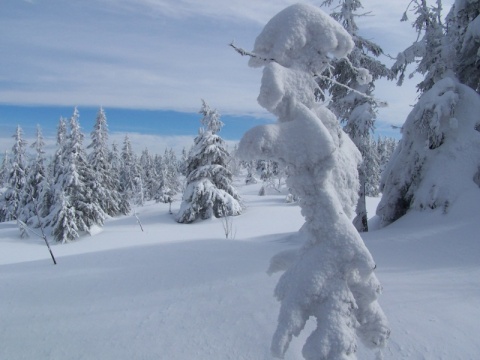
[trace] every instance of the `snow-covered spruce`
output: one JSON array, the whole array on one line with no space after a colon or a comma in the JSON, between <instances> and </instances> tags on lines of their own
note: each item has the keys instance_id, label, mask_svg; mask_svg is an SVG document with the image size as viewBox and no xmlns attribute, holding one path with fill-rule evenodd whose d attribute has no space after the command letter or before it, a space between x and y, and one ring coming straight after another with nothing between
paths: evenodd
<instances>
[{"instance_id":1,"label":"snow-covered spruce","mask_svg":"<svg viewBox=\"0 0 480 360\"><path fill-rule=\"evenodd\" d=\"M421 97L409 115L402 129L402 138L384 173L381 185L383 196L376 211L384 226L398 219L411 209L419 210L441 208L445 213L459 196L470 188L480 186L480 122L477 117L480 112L480 96L472 90L478 90L478 80L480 76L480 69L473 61L462 58L462 49L478 49L478 43L467 46L464 42L468 39L473 40L480 40L480 31L477 31L479 13L478 0L467 2L463 0L456 1L447 18L449 26L445 28L441 22L441 6L430 8L424 0L417 0L413 2L417 16L414 25L421 39L400 54L393 69L400 74L400 82L408 64L414 62L418 64L415 71L426 76L417 86L422 93Z\"/></svg>"},{"instance_id":2,"label":"snow-covered spruce","mask_svg":"<svg viewBox=\"0 0 480 360\"><path fill-rule=\"evenodd\" d=\"M90 180L90 186L93 196L105 213L111 216L116 216L122 214L127 214L120 209L121 196L118 190L118 178L114 177L114 172L112 172L112 165L109 161L108 136L108 128L106 115L102 107L100 108L97 115L93 131L91 133L91 142L88 148L92 149L88 157L88 161L94 176Z\"/></svg>"},{"instance_id":3,"label":"snow-covered spruce","mask_svg":"<svg viewBox=\"0 0 480 360\"><path fill-rule=\"evenodd\" d=\"M88 163L87 156L83 146L84 136L80 128L78 111L75 107L74 113L70 119L70 134L66 135L65 121L61 119L58 131L57 137L59 149L55 155L54 164L53 196L54 200L48 216L50 225L59 231L54 231L54 236L57 241L73 240L64 236L63 232L68 232L72 236L78 236L78 232L74 231L70 231L61 224L68 224L64 218L64 209L68 207L68 214L73 211L75 216L73 220L68 216L69 224L74 220L77 231L83 231L88 232L93 225L98 225L102 226L106 217L105 213L99 204L98 199L93 197L92 189L90 187L94 180L94 174Z\"/></svg>"},{"instance_id":4,"label":"snow-covered spruce","mask_svg":"<svg viewBox=\"0 0 480 360\"><path fill-rule=\"evenodd\" d=\"M187 183L180 209L176 216L177 221L181 223L190 223L198 219L207 219L213 216L218 217L239 215L243 211L240 197L232 184L232 175L227 166L229 155L224 140L217 134L223 126L218 111L211 109L204 101L200 112L203 116L201 121L204 127L199 129L199 135L195 138L193 147L190 152L187 164Z\"/></svg>"},{"instance_id":5,"label":"snow-covered spruce","mask_svg":"<svg viewBox=\"0 0 480 360\"><path fill-rule=\"evenodd\" d=\"M26 182L27 176L27 169L26 146L27 142L23 138L23 131L21 127L17 126L15 134L12 137L16 140L12 148L8 169L6 172L5 182L6 188L0 199L0 222L5 221L16 220L22 208L22 198L21 194Z\"/></svg>"},{"instance_id":6,"label":"snow-covered spruce","mask_svg":"<svg viewBox=\"0 0 480 360\"><path fill-rule=\"evenodd\" d=\"M25 185L21 192L21 207L18 218L25 223L30 226L38 227L42 225L39 222L41 207L40 205L43 201L43 197L46 189L50 187L48 180L44 147L45 145L41 129L39 125L37 125L35 141L30 146L35 149L36 155L30 162Z\"/></svg>"},{"instance_id":7,"label":"snow-covered spruce","mask_svg":"<svg viewBox=\"0 0 480 360\"><path fill-rule=\"evenodd\" d=\"M136 156L133 151L129 137L126 135L124 139L121 155L120 184L121 192L127 201L131 201L137 205L143 205L145 200L144 185L141 173L141 169Z\"/></svg>"},{"instance_id":8,"label":"snow-covered spruce","mask_svg":"<svg viewBox=\"0 0 480 360\"><path fill-rule=\"evenodd\" d=\"M348 33L335 21L316 7L298 4L285 9L271 19L255 41L254 54L248 65L255 67L264 67L261 87L258 102L278 117L277 124L256 127L245 134L240 143L239 154L247 158L260 158L276 160L289 167L288 185L300 199L300 205L306 221L298 235L305 243L296 256L290 256L292 262L280 279L274 292L281 304L277 329L273 337L271 349L274 356L283 357L293 336L299 335L310 315L317 319L317 328L312 332L303 348L304 359L356 359L357 335L368 347L383 348L390 333L386 318L376 300L381 287L374 273L375 263L350 220L358 197L357 166L361 156L351 141L342 131L335 116L326 108L316 103L314 95L317 86L311 73L320 73L328 66L331 56L343 57L352 49L353 43Z\"/></svg>"},{"instance_id":9,"label":"snow-covered spruce","mask_svg":"<svg viewBox=\"0 0 480 360\"><path fill-rule=\"evenodd\" d=\"M360 185L359 190L359 199L356 209L356 216L352 222L359 231L368 231L368 225L366 209L366 196L367 188L372 187L378 174L378 159L372 149L374 125L378 106L377 101L372 96L374 89L374 81L384 77L391 78L394 74L377 58L384 53L380 46L361 36L355 19L362 16L359 12L363 7L359 0L325 0L322 5L331 6L333 2L338 3L331 16L340 23L351 36L354 43L354 47L347 57L333 60L333 68L328 68L323 75L329 75L344 87L324 79L318 79L319 87L327 89L331 97L328 107L344 125L344 130L350 137L359 150L362 156L362 161L358 168Z\"/></svg>"},{"instance_id":10,"label":"snow-covered spruce","mask_svg":"<svg viewBox=\"0 0 480 360\"><path fill-rule=\"evenodd\" d=\"M402 138L385 171L381 184L383 193L382 199L377 208L377 214L385 225L395 221L411 209L419 210L440 208L446 212L462 192L480 187L480 172L480 134L478 130L480 109L480 96L467 86L450 77L447 77L437 83L428 91L423 94L407 118L402 130Z\"/></svg>"}]
</instances>

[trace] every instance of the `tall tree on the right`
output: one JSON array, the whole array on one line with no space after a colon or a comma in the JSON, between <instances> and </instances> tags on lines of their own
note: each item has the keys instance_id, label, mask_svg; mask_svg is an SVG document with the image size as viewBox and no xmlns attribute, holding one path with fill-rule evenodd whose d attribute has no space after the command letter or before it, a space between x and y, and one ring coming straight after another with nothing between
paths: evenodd
<instances>
[{"instance_id":1,"label":"tall tree on the right","mask_svg":"<svg viewBox=\"0 0 480 360\"><path fill-rule=\"evenodd\" d=\"M402 128L402 137L382 177L381 188L383 196L376 211L384 225L391 223L407 213L411 209L423 210L440 208L446 213L459 197L467 193L477 194L480 183L480 121L478 117L480 110L480 96L477 92L480 69L478 65L478 53L480 38L479 0L469 1L457 0L447 18L447 24L443 23L442 2L438 0L435 6L431 6L424 0L413 0L412 5L416 17L413 24L419 35L417 41L397 56L397 60L392 69L399 75L399 83L402 83L408 66L412 63L416 64L415 72L425 77L417 86L421 95ZM464 56L473 52L476 60L467 60ZM405 12L403 20L409 19Z\"/></svg>"},{"instance_id":2,"label":"tall tree on the right","mask_svg":"<svg viewBox=\"0 0 480 360\"><path fill-rule=\"evenodd\" d=\"M360 185L359 198L356 209L356 216L353 222L358 231L368 231L368 222L366 206L366 197L368 178L378 165L375 156L371 151L372 136L379 103L373 98L374 82L381 78L393 78L392 72L378 59L383 53L382 48L375 43L361 36L355 19L362 16L358 11L363 8L360 0L325 0L321 6L330 6L333 2L338 4L331 16L340 23L351 36L355 46L351 52L346 57L334 60L331 68L327 69L325 73L329 79L322 78L318 79L320 87L327 90L331 96L331 100L328 106L344 125L344 130L350 137L361 153L363 162L358 167ZM332 77L337 83L329 81Z\"/></svg>"},{"instance_id":3,"label":"tall tree on the right","mask_svg":"<svg viewBox=\"0 0 480 360\"><path fill-rule=\"evenodd\" d=\"M452 7L447 17L447 32L448 42L452 47L451 54L455 56L454 66L456 74L461 82L479 93L480 93L480 0L474 0L466 1L464 0L457 0Z\"/></svg>"}]
</instances>

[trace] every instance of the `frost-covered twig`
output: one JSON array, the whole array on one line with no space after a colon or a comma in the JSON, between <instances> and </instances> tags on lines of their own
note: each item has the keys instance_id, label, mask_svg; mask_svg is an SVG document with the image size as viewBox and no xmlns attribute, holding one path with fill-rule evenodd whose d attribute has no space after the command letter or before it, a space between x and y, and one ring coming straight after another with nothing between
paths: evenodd
<instances>
[{"instance_id":1,"label":"frost-covered twig","mask_svg":"<svg viewBox=\"0 0 480 360\"><path fill-rule=\"evenodd\" d=\"M333 83L336 85L343 87L375 103L379 107L388 107L388 102L380 100L365 94L348 86L341 83L330 77L325 76L317 74L313 74L313 76ZM248 51L243 49L236 46L233 41L229 45L238 53L242 56L247 56L267 62L277 62L275 59L271 58L270 59L262 57L257 54ZM350 63L348 59L346 59L354 70L358 71L359 69L355 67ZM323 90L319 89L323 94L324 94Z\"/></svg>"},{"instance_id":2,"label":"frost-covered twig","mask_svg":"<svg viewBox=\"0 0 480 360\"><path fill-rule=\"evenodd\" d=\"M233 222L232 218L228 213L224 205L222 208L222 216L221 220L224 231L225 237L226 239L230 239L234 240L236 236L236 229L233 228Z\"/></svg>"},{"instance_id":3,"label":"frost-covered twig","mask_svg":"<svg viewBox=\"0 0 480 360\"><path fill-rule=\"evenodd\" d=\"M233 41L228 45L230 46L238 53L242 56L247 56L261 60L266 62L273 61L271 62L276 62L276 60L272 58L271 59L265 58L262 57L257 54L253 53L243 49L236 46Z\"/></svg>"},{"instance_id":4,"label":"frost-covered twig","mask_svg":"<svg viewBox=\"0 0 480 360\"><path fill-rule=\"evenodd\" d=\"M142 231L143 233L144 231L144 230L141 222L135 210L134 211L134 215Z\"/></svg>"},{"instance_id":5,"label":"frost-covered twig","mask_svg":"<svg viewBox=\"0 0 480 360\"><path fill-rule=\"evenodd\" d=\"M354 92L354 93L367 99L373 102L379 107L387 107L388 105L387 101L380 100L361 92L350 87L337 81L334 79L323 75L315 74L314 73L314 77L316 77L326 81L329 81L336 85L343 87L350 91Z\"/></svg>"},{"instance_id":6,"label":"frost-covered twig","mask_svg":"<svg viewBox=\"0 0 480 360\"><path fill-rule=\"evenodd\" d=\"M41 234L35 231L30 228L22 221L18 219L17 218L17 223L22 231L27 234L30 232L44 240L46 244L54 264L55 266L57 263L50 246L42 225L41 222L39 214L37 208L37 201L32 196L32 200L34 204L35 213L38 220L39 226L41 230Z\"/></svg>"}]
</instances>

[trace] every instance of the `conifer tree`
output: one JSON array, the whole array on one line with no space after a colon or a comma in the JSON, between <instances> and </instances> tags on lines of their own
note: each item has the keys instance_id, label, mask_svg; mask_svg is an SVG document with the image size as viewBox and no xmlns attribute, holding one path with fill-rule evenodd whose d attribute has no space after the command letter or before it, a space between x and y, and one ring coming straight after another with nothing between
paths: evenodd
<instances>
[{"instance_id":1,"label":"conifer tree","mask_svg":"<svg viewBox=\"0 0 480 360\"><path fill-rule=\"evenodd\" d=\"M9 160L8 151L5 151L4 155L2 159L2 164L0 167L0 189L5 185L8 172L9 168Z\"/></svg>"},{"instance_id":2,"label":"conifer tree","mask_svg":"<svg viewBox=\"0 0 480 360\"><path fill-rule=\"evenodd\" d=\"M87 147L92 150L88 157L88 162L93 172L93 176L90 180L90 187L92 192L92 196L96 201L104 212L110 216L115 216L121 214L119 206L120 201L120 195L118 191L118 187L112 171L112 165L109 158L110 153L108 147L108 126L106 116L103 108L100 108L97 115L93 131L91 133L91 144Z\"/></svg>"},{"instance_id":3,"label":"conifer tree","mask_svg":"<svg viewBox=\"0 0 480 360\"><path fill-rule=\"evenodd\" d=\"M199 131L199 135L195 138L194 143L187 162L187 185L183 195L181 207L177 215L177 221L181 223L190 223L198 219L207 219L213 216L218 217L239 215L242 211L240 197L232 184L232 175L227 168L229 155L224 140L217 134L221 129L223 124L217 111L210 108L206 102L202 100L202 107L199 113L203 115L201 122L203 126Z\"/></svg>"},{"instance_id":4,"label":"conifer tree","mask_svg":"<svg viewBox=\"0 0 480 360\"><path fill-rule=\"evenodd\" d=\"M27 177L27 169L26 146L27 142L23 138L23 129L17 124L16 133L12 136L15 140L11 153L10 164L6 179L6 190L4 193L0 203L1 213L3 217L2 221L8 221L15 220L18 218L21 208L20 208L22 197L21 199L21 194L25 185Z\"/></svg>"},{"instance_id":5,"label":"conifer tree","mask_svg":"<svg viewBox=\"0 0 480 360\"><path fill-rule=\"evenodd\" d=\"M475 78L479 68L461 56L469 57L471 51L478 48L478 43L465 44L466 39L480 39L477 23L479 9L477 0L469 2L457 0L447 19L447 26L442 21L442 2L438 0L435 6L429 6L425 0L412 0L416 18L412 23L418 34L419 40L399 54L393 69L399 76L399 82L402 82L407 66L412 63L416 64L414 71L425 76L417 86L421 94L417 103L408 116L402 128L402 137L382 177L381 188L383 195L377 209L377 214L386 226L413 209L419 210L440 208L446 214L452 204L464 193L473 188L478 190L478 185L475 180L480 176L480 158L478 150L480 146L480 139L478 135L478 113L480 113L480 99ZM403 20L409 20L405 14Z\"/></svg>"},{"instance_id":6,"label":"conifer tree","mask_svg":"<svg viewBox=\"0 0 480 360\"><path fill-rule=\"evenodd\" d=\"M370 154L372 138L378 105L377 101L372 97L375 86L373 82L384 77L391 78L392 74L388 68L377 59L384 53L380 46L361 36L355 18L362 16L358 11L363 8L360 0L326 0L322 4L329 6L334 2L338 4L331 16L340 23L351 36L355 45L353 49L346 57L334 60L331 68L327 69L328 78L333 78L336 82L347 86L342 86L326 80L319 80L321 88L327 88L331 95L331 101L328 106L344 125L344 130L350 137L360 151L363 161L358 168L360 184L359 199L356 210L356 216L353 222L358 231L368 231L368 221L366 209L366 193L369 177L374 170L375 162L374 154Z\"/></svg>"},{"instance_id":7,"label":"conifer tree","mask_svg":"<svg viewBox=\"0 0 480 360\"><path fill-rule=\"evenodd\" d=\"M103 225L106 215L99 204L98 199L93 197L93 191L91 186L94 182L95 175L89 165L83 144L84 136L81 130L79 122L79 113L76 107L69 123L70 131L65 139L65 121L60 121L57 136L57 141L59 145L56 155L56 172L54 182L54 202L50 217L52 219L51 226L55 229L57 229L56 234L61 234L60 227L65 226L71 226L70 214L66 222L63 212L68 208L68 214L74 210L75 231L69 232L69 229L65 229L71 236L78 235L77 231L84 231L88 232L93 225ZM56 240L66 242L65 237L55 236ZM69 236L67 240L71 240Z\"/></svg>"},{"instance_id":8,"label":"conifer tree","mask_svg":"<svg viewBox=\"0 0 480 360\"><path fill-rule=\"evenodd\" d=\"M141 175L141 170L137 162L137 158L133 152L129 136L125 135L121 156L122 162L120 176L121 187L123 192L128 200L133 202L138 205L143 205L145 200L144 195L144 186Z\"/></svg>"},{"instance_id":9,"label":"conifer tree","mask_svg":"<svg viewBox=\"0 0 480 360\"><path fill-rule=\"evenodd\" d=\"M41 226L38 222L39 212L39 205L42 201L42 197L45 189L49 187L47 176L45 153L44 148L45 144L40 126L37 125L35 141L31 144L31 148L35 149L36 155L32 160L30 165L25 187L24 187L21 195L22 199L22 208L19 217L22 221L29 225L36 226Z\"/></svg>"},{"instance_id":10,"label":"conifer tree","mask_svg":"<svg viewBox=\"0 0 480 360\"><path fill-rule=\"evenodd\" d=\"M111 166L111 176L112 184L113 188L118 192L119 198L118 208L120 214L126 215L131 212L131 208L128 196L122 183L120 178L122 171L123 162L122 162L117 144L113 142L108 158Z\"/></svg>"},{"instance_id":11,"label":"conifer tree","mask_svg":"<svg viewBox=\"0 0 480 360\"><path fill-rule=\"evenodd\" d=\"M55 206L54 215L52 223L53 223L52 234L57 241L63 243L74 240L79 237L76 212L69 199L61 189L58 193L58 197Z\"/></svg>"},{"instance_id":12,"label":"conifer tree","mask_svg":"<svg viewBox=\"0 0 480 360\"><path fill-rule=\"evenodd\" d=\"M449 55L454 58L454 71L458 77L459 81L480 93L480 4L479 0L463 1L456 0L447 17L447 45L446 47L449 51Z\"/></svg>"},{"instance_id":13,"label":"conifer tree","mask_svg":"<svg viewBox=\"0 0 480 360\"><path fill-rule=\"evenodd\" d=\"M141 175L144 186L144 196L147 201L154 199L156 191L159 187L158 181L159 177L156 171L154 164L154 160L146 147L142 152L140 159L140 163Z\"/></svg>"}]
</instances>

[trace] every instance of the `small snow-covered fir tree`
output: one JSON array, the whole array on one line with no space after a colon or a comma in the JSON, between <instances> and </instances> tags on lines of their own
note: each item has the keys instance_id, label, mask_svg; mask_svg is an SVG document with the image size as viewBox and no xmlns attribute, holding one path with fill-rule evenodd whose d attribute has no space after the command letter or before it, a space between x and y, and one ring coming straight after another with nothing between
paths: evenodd
<instances>
[{"instance_id":1,"label":"small snow-covered fir tree","mask_svg":"<svg viewBox=\"0 0 480 360\"><path fill-rule=\"evenodd\" d=\"M381 287L374 273L375 263L350 219L358 198L358 167L360 154L346 134L342 131L335 115L325 107L315 102L317 85L311 74L322 73L329 64L332 56L343 57L355 46L350 36L340 25L318 8L310 5L297 4L286 8L271 19L257 38L249 65L255 67L264 67L258 103L279 118L277 124L256 127L245 134L240 143L239 152L243 157L272 159L288 166L287 184L300 199L299 203L306 221L298 235L304 244L300 250L288 256L280 255L272 260L271 270L279 270L277 258L290 258L291 262L277 284L275 294L281 305L277 329L273 337L271 349L274 356L283 357L293 336L298 336L311 316L316 318L317 326L307 339L302 352L305 359L314 360L355 359L358 336L368 348L382 348L387 341L389 330L386 319L377 301Z\"/></svg>"},{"instance_id":2,"label":"small snow-covered fir tree","mask_svg":"<svg viewBox=\"0 0 480 360\"><path fill-rule=\"evenodd\" d=\"M110 167L112 185L119 195L119 201L118 205L119 213L125 215L131 212L131 208L127 192L126 193L120 178L122 172L122 168L123 164L119 154L119 150L117 144L113 141L108 157L111 168Z\"/></svg>"},{"instance_id":3,"label":"small snow-covered fir tree","mask_svg":"<svg viewBox=\"0 0 480 360\"><path fill-rule=\"evenodd\" d=\"M109 160L110 153L108 147L108 127L106 115L104 109L100 108L97 115L93 130L91 133L91 144L87 147L92 150L88 156L89 167L93 173L93 177L89 179L93 198L95 198L101 209L107 214L111 216L115 216L121 214L120 208L119 204L121 200L118 191L117 180L113 177L112 166Z\"/></svg>"},{"instance_id":4,"label":"small snow-covered fir tree","mask_svg":"<svg viewBox=\"0 0 480 360\"><path fill-rule=\"evenodd\" d=\"M146 147L142 152L140 157L139 164L142 179L144 186L144 196L146 201L152 200L155 196L156 190L159 186L158 181L159 177L154 166L154 160Z\"/></svg>"},{"instance_id":5,"label":"small snow-covered fir tree","mask_svg":"<svg viewBox=\"0 0 480 360\"><path fill-rule=\"evenodd\" d=\"M187 184L184 192L181 206L176 218L179 223L190 223L198 219L207 219L213 216L218 217L239 215L242 211L240 196L232 184L232 174L227 168L229 156L224 140L217 134L221 129L223 124L217 111L212 109L203 100L200 112L204 117L200 120L203 125L194 141L194 146L190 152L187 164Z\"/></svg>"},{"instance_id":6,"label":"small snow-covered fir tree","mask_svg":"<svg viewBox=\"0 0 480 360\"><path fill-rule=\"evenodd\" d=\"M139 164L136 156L133 152L129 136L125 136L121 154L122 166L121 164L120 179L122 192L128 200L138 205L143 205L145 200L144 185Z\"/></svg>"},{"instance_id":7,"label":"small snow-covered fir tree","mask_svg":"<svg viewBox=\"0 0 480 360\"><path fill-rule=\"evenodd\" d=\"M9 221L17 219L21 210L22 194L27 178L27 169L26 146L27 142L23 138L23 129L18 125L15 134L12 136L15 140L11 153L9 171L7 172L6 183L6 189L0 202L0 206L2 209L1 214L3 218L2 221Z\"/></svg>"},{"instance_id":8,"label":"small snow-covered fir tree","mask_svg":"<svg viewBox=\"0 0 480 360\"><path fill-rule=\"evenodd\" d=\"M9 160L8 151L5 151L2 159L2 163L0 167L0 188L1 188L5 185L8 172L9 168Z\"/></svg>"},{"instance_id":9,"label":"small snow-covered fir tree","mask_svg":"<svg viewBox=\"0 0 480 360\"><path fill-rule=\"evenodd\" d=\"M35 158L32 159L24 188L21 195L22 199L22 208L20 212L19 218L25 223L32 226L42 226L38 222L40 215L39 204L41 203L44 190L49 187L47 176L45 153L44 148L45 144L40 126L37 125L35 141L30 146L35 149L36 154Z\"/></svg>"},{"instance_id":10,"label":"small snow-covered fir tree","mask_svg":"<svg viewBox=\"0 0 480 360\"><path fill-rule=\"evenodd\" d=\"M76 212L69 199L62 190L59 190L57 194L55 203L55 207L52 212L54 216L52 223L53 223L52 234L57 242L65 243L73 240L79 237L78 229L77 224Z\"/></svg>"}]
</instances>

